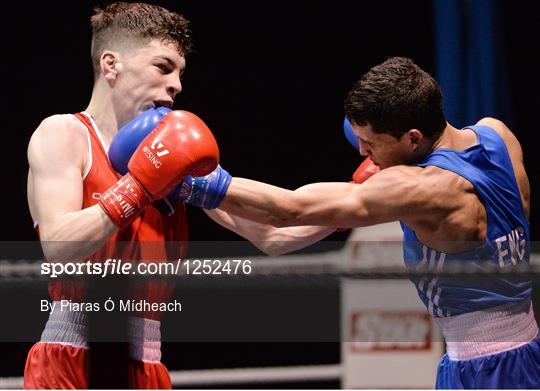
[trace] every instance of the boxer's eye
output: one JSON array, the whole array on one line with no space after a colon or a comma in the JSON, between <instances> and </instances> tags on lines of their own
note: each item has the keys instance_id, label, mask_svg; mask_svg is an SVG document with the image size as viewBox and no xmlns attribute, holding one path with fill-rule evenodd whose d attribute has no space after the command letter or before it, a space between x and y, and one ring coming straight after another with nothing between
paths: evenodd
<instances>
[{"instance_id":1,"label":"boxer's eye","mask_svg":"<svg viewBox=\"0 0 540 391\"><path fill-rule=\"evenodd\" d=\"M167 74L171 72L171 70L167 65L163 64L159 64L155 66L164 74Z\"/></svg>"}]
</instances>

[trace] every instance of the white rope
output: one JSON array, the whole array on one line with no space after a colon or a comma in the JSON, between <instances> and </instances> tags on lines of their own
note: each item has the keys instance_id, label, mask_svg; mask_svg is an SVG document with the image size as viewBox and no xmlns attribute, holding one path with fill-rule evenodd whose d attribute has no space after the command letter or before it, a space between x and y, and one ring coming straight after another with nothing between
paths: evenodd
<instances>
[{"instance_id":1,"label":"white rope","mask_svg":"<svg viewBox=\"0 0 540 391\"><path fill-rule=\"evenodd\" d=\"M354 264L343 262L343 253L339 251L333 252L287 256L277 258L263 257L251 257L252 274L225 275L226 279L264 276L273 277L303 277L322 276L345 277L367 279L404 279L435 274L439 276L457 277L470 275L475 276L482 274L494 276L503 275L507 276L518 275L540 275L540 254L530 254L530 265L524 264L518 265L512 268L501 269L496 265L487 263L480 272L477 267L471 267L466 263L458 263L448 267L444 270L430 270L429 268L416 270L407 270L404 264L393 267L374 267L370 265ZM48 276L40 274L40 261L16 261L4 259L0 259L0 282L19 281L46 280ZM217 275L200 276L196 277L181 275L177 277L197 281L203 281L207 279L220 279Z\"/></svg>"},{"instance_id":2,"label":"white rope","mask_svg":"<svg viewBox=\"0 0 540 391\"><path fill-rule=\"evenodd\" d=\"M224 369L191 370L183 371L170 371L172 385L176 387L185 386L220 385L259 383L307 382L308 381L340 381L342 374L342 367L339 363L334 365L285 366L275 367L259 367ZM5 377L0 379L0 389L22 389L23 383L23 377Z\"/></svg>"},{"instance_id":3,"label":"white rope","mask_svg":"<svg viewBox=\"0 0 540 391\"><path fill-rule=\"evenodd\" d=\"M342 373L342 367L339 363L334 365L287 366L277 367L220 369L179 371L174 371L170 372L172 383L175 386L222 385L229 384L264 383L317 381L340 380Z\"/></svg>"},{"instance_id":4,"label":"white rope","mask_svg":"<svg viewBox=\"0 0 540 391\"><path fill-rule=\"evenodd\" d=\"M4 276L5 275L16 274L39 275L41 270L40 268L41 264L41 261L31 260L16 260L16 261L5 259L0 259L0 275Z\"/></svg>"},{"instance_id":5,"label":"white rope","mask_svg":"<svg viewBox=\"0 0 540 391\"><path fill-rule=\"evenodd\" d=\"M23 385L23 378L21 377L0 377L0 389L22 389Z\"/></svg>"}]
</instances>

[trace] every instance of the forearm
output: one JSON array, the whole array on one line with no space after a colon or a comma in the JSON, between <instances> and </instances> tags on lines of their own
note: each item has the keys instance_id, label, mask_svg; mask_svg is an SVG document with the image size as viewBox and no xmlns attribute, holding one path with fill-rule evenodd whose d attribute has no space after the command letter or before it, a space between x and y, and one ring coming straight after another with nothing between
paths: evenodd
<instances>
[{"instance_id":1,"label":"forearm","mask_svg":"<svg viewBox=\"0 0 540 391\"><path fill-rule=\"evenodd\" d=\"M315 225L341 227L357 226L357 223L352 224L352 220L357 221L358 214L364 211L358 207L357 201L352 193L354 188L360 186L347 183L317 183L304 186L294 191L287 190L263 183L247 179L234 177L231 182L224 200L220 205L220 209L247 219L278 227L306 225Z\"/></svg>"},{"instance_id":2,"label":"forearm","mask_svg":"<svg viewBox=\"0 0 540 391\"><path fill-rule=\"evenodd\" d=\"M273 228L270 238L261 243L258 247L263 251L269 255L276 256L295 251L309 246L316 243L335 232L336 228L332 227L318 226L295 226L293 227Z\"/></svg>"},{"instance_id":3,"label":"forearm","mask_svg":"<svg viewBox=\"0 0 540 391\"><path fill-rule=\"evenodd\" d=\"M219 206L220 209L237 216L264 224L268 224L274 226L281 226L281 220L290 218L294 211L287 209L281 204L280 200L289 199L293 196L291 191L263 183L243 178L233 177L227 191L225 197Z\"/></svg>"},{"instance_id":4,"label":"forearm","mask_svg":"<svg viewBox=\"0 0 540 391\"><path fill-rule=\"evenodd\" d=\"M53 260L74 260L87 258L99 250L118 229L98 204L93 206L79 211L66 213L51 222L40 224L40 236L45 258Z\"/></svg>"},{"instance_id":5,"label":"forearm","mask_svg":"<svg viewBox=\"0 0 540 391\"><path fill-rule=\"evenodd\" d=\"M259 249L269 255L276 256L303 248L321 240L335 231L334 227L314 226L305 226L277 228L267 224L259 223L236 216L218 209L205 211L212 219L222 226L234 232L250 241Z\"/></svg>"}]
</instances>

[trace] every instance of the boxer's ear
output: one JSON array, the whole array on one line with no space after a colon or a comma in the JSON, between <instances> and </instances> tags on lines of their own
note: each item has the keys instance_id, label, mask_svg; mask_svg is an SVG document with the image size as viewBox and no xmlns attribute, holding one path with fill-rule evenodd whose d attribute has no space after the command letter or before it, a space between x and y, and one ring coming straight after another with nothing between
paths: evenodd
<instances>
[{"instance_id":1,"label":"boxer's ear","mask_svg":"<svg viewBox=\"0 0 540 391\"><path fill-rule=\"evenodd\" d=\"M404 135L414 151L416 151L424 140L424 136L422 132L420 130L416 129L411 129Z\"/></svg>"},{"instance_id":2,"label":"boxer's ear","mask_svg":"<svg viewBox=\"0 0 540 391\"><path fill-rule=\"evenodd\" d=\"M118 52L109 51L105 51L101 54L100 61L100 69L101 73L104 77L109 83L114 83L117 77L118 73L121 69L122 65L120 62L120 56Z\"/></svg>"}]
</instances>

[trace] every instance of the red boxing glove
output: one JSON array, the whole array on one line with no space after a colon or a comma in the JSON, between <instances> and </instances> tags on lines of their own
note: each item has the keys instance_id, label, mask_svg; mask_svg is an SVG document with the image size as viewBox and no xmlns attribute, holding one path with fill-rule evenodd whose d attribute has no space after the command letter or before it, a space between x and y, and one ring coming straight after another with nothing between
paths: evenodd
<instances>
[{"instance_id":1,"label":"red boxing glove","mask_svg":"<svg viewBox=\"0 0 540 391\"><path fill-rule=\"evenodd\" d=\"M357 169L352 176L353 183L359 184L363 183L373 175L380 171L380 167L374 164L372 160L368 156L360 165Z\"/></svg>"},{"instance_id":2,"label":"red boxing glove","mask_svg":"<svg viewBox=\"0 0 540 391\"><path fill-rule=\"evenodd\" d=\"M367 157L359 166L353 174L352 179L353 183L360 184L364 182L368 179L373 175L380 171L380 167L374 164L371 158ZM341 232L348 230L350 228L337 228L336 231Z\"/></svg>"},{"instance_id":3,"label":"red boxing glove","mask_svg":"<svg viewBox=\"0 0 540 391\"><path fill-rule=\"evenodd\" d=\"M212 133L201 119L192 113L185 111L173 111L164 116L157 126L140 144L128 163L129 172L103 194L99 203L105 212L118 227L126 228L151 201L163 197L187 175L196 176L205 176L214 170L219 162L219 152L217 143Z\"/></svg>"}]
</instances>

